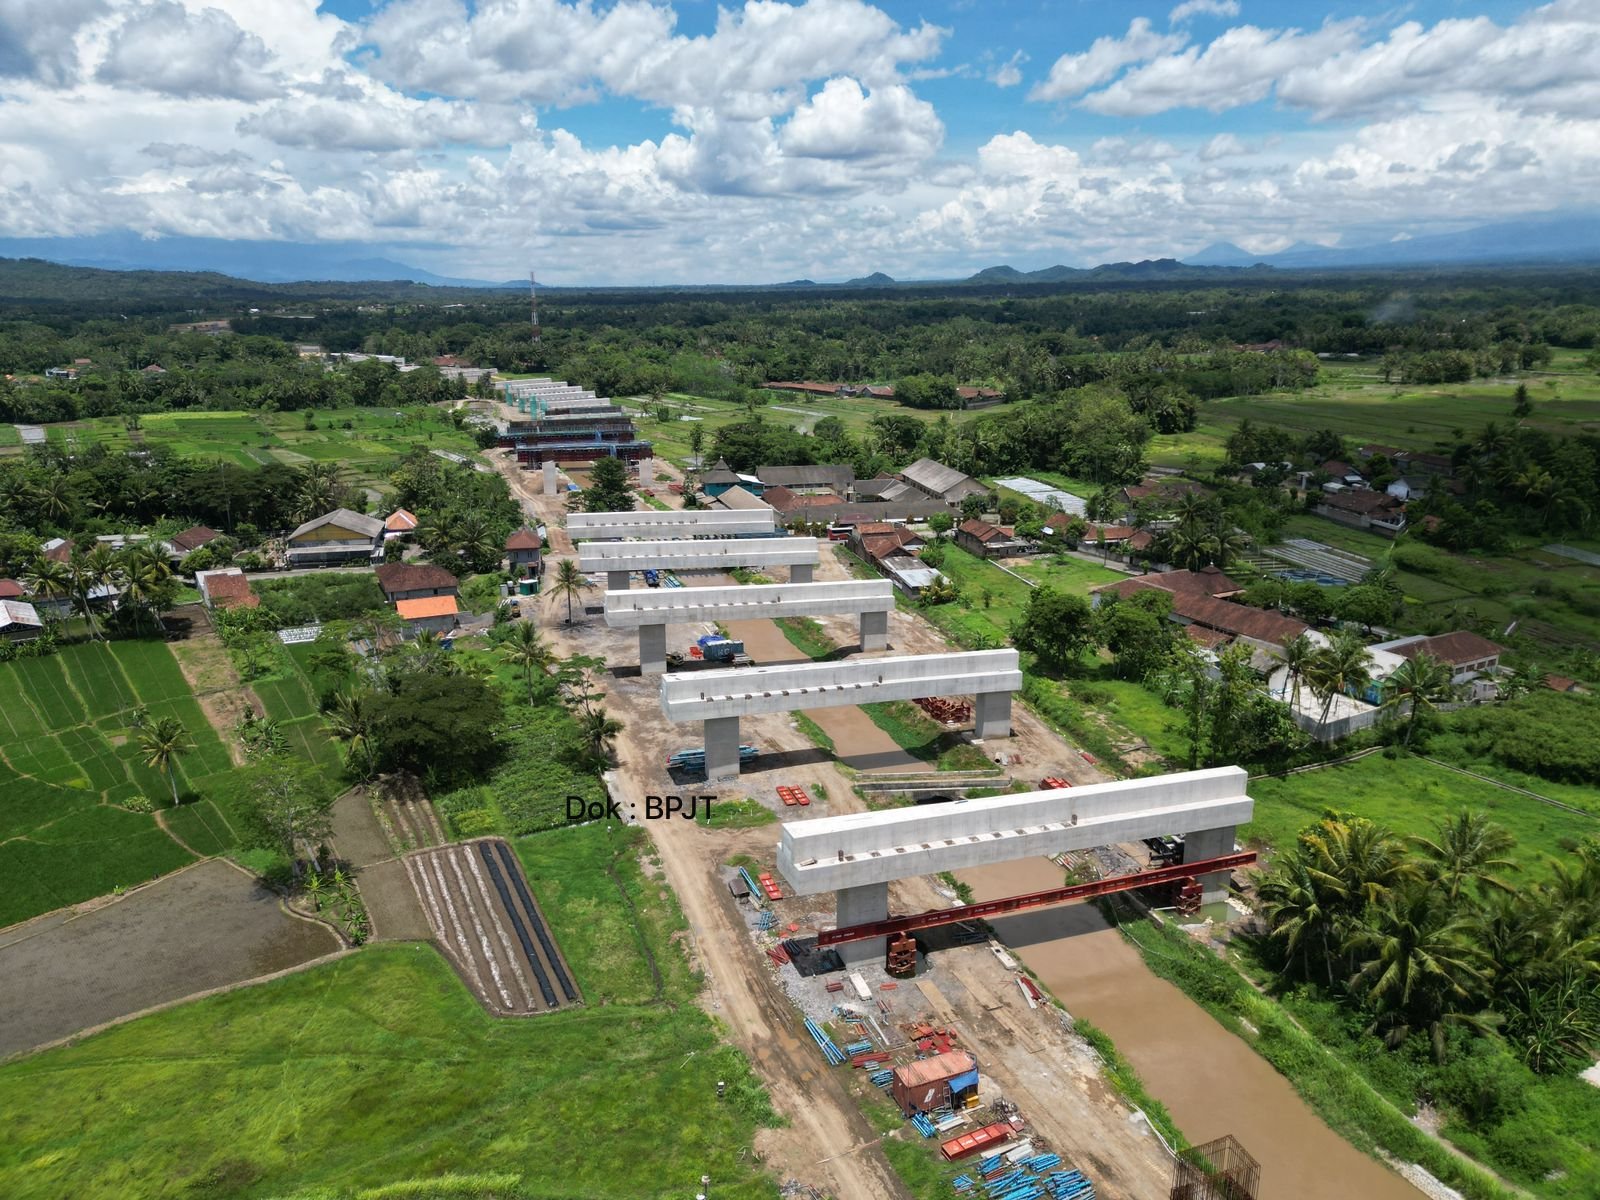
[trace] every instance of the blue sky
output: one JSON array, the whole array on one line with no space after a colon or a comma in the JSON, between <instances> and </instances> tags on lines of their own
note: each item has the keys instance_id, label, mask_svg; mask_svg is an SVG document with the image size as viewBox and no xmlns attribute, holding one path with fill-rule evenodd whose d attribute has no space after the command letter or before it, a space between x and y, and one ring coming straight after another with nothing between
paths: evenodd
<instances>
[{"instance_id":1,"label":"blue sky","mask_svg":"<svg viewBox=\"0 0 1600 1200\"><path fill-rule=\"evenodd\" d=\"M59 0L48 7L0 3L0 236L72 236L105 232L357 243L445 274L504 279L532 259L552 282L757 282L805 275L828 280L882 269L900 277L945 275L1006 261L1025 268L1188 253L1219 239L1265 253L1299 240L1348 245L1439 232L1545 210L1590 206L1600 163L1600 6L1590 0L1548 3L1293 4L1224 0L909 3L898 0L677 0L487 0Z\"/></svg>"}]
</instances>

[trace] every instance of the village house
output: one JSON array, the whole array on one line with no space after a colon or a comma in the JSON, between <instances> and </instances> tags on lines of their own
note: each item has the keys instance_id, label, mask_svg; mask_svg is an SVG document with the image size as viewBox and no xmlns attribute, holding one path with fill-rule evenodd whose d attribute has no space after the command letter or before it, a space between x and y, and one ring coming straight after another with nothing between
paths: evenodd
<instances>
[{"instance_id":1,"label":"village house","mask_svg":"<svg viewBox=\"0 0 1600 1200\"><path fill-rule=\"evenodd\" d=\"M454 629L459 620L459 607L457 599L453 594L399 600L395 605L395 610L405 624L407 636L414 636L423 632L445 634Z\"/></svg>"},{"instance_id":2,"label":"village house","mask_svg":"<svg viewBox=\"0 0 1600 1200\"><path fill-rule=\"evenodd\" d=\"M302 524L287 536L285 546L285 559L290 568L369 563L380 557L384 522L378 519L341 508Z\"/></svg>"},{"instance_id":3,"label":"village house","mask_svg":"<svg viewBox=\"0 0 1600 1200\"><path fill-rule=\"evenodd\" d=\"M738 473L731 470L725 460L720 459L710 468L699 475L699 486L701 491L714 500L733 488L741 488L758 498L766 487L758 476Z\"/></svg>"},{"instance_id":4,"label":"village house","mask_svg":"<svg viewBox=\"0 0 1600 1200\"><path fill-rule=\"evenodd\" d=\"M957 507L969 496L989 497L990 489L977 480L955 469L928 458L921 458L899 473L899 479L927 496L941 501L949 507ZM896 498L885 495L884 499Z\"/></svg>"},{"instance_id":5,"label":"village house","mask_svg":"<svg viewBox=\"0 0 1600 1200\"><path fill-rule=\"evenodd\" d=\"M1392 538L1404 530L1406 522L1403 503L1387 493L1363 490L1348 490L1323 495L1314 510L1320 516L1354 528L1368 529Z\"/></svg>"},{"instance_id":6,"label":"village house","mask_svg":"<svg viewBox=\"0 0 1600 1200\"><path fill-rule=\"evenodd\" d=\"M1499 672L1499 661L1505 649L1473 632L1459 630L1445 634L1429 636L1415 635L1375 644L1368 649L1373 653L1387 652L1403 660L1426 655L1448 665L1452 671L1452 683L1467 690L1473 699L1491 699L1498 690L1491 678Z\"/></svg>"},{"instance_id":7,"label":"village house","mask_svg":"<svg viewBox=\"0 0 1600 1200\"><path fill-rule=\"evenodd\" d=\"M419 526L419 519L411 512L403 508L398 508L384 520L384 540L405 539L414 535Z\"/></svg>"},{"instance_id":8,"label":"village house","mask_svg":"<svg viewBox=\"0 0 1600 1200\"><path fill-rule=\"evenodd\" d=\"M955 528L954 539L959 547L975 555L985 558L1001 558L1027 554L1031 552L1033 547L1028 541L1016 537L1013 529L994 525L975 519L968 519Z\"/></svg>"},{"instance_id":9,"label":"village house","mask_svg":"<svg viewBox=\"0 0 1600 1200\"><path fill-rule=\"evenodd\" d=\"M14 599L0 599L0 639L12 642L28 641L41 636L44 632L43 621L32 604Z\"/></svg>"},{"instance_id":10,"label":"village house","mask_svg":"<svg viewBox=\"0 0 1600 1200\"><path fill-rule=\"evenodd\" d=\"M761 497L744 486L740 485L727 488L711 502L710 507L729 510L759 510L772 508Z\"/></svg>"},{"instance_id":11,"label":"village house","mask_svg":"<svg viewBox=\"0 0 1600 1200\"><path fill-rule=\"evenodd\" d=\"M538 533L525 526L520 528L508 537L505 544L506 558L512 575L524 577L537 577L541 571L542 539Z\"/></svg>"},{"instance_id":12,"label":"village house","mask_svg":"<svg viewBox=\"0 0 1600 1200\"><path fill-rule=\"evenodd\" d=\"M784 488L796 494L830 493L837 497L847 497L855 481L854 469L848 465L804 465L800 466L765 466L757 468L756 476L766 489Z\"/></svg>"},{"instance_id":13,"label":"village house","mask_svg":"<svg viewBox=\"0 0 1600 1200\"><path fill-rule=\"evenodd\" d=\"M403 600L444 596L459 597L459 583L458 578L442 567L429 564L387 563L376 567L375 576L387 602L395 604Z\"/></svg>"},{"instance_id":14,"label":"village house","mask_svg":"<svg viewBox=\"0 0 1600 1200\"><path fill-rule=\"evenodd\" d=\"M885 522L871 522L856 525L852 532L852 541L858 553L869 562L880 566L882 560L892 555L901 554L909 555L926 545L922 537L903 525Z\"/></svg>"},{"instance_id":15,"label":"village house","mask_svg":"<svg viewBox=\"0 0 1600 1200\"><path fill-rule=\"evenodd\" d=\"M220 532L205 526L194 526L173 535L166 543L168 555L175 565L190 553L206 546L223 536Z\"/></svg>"},{"instance_id":16,"label":"village house","mask_svg":"<svg viewBox=\"0 0 1600 1200\"><path fill-rule=\"evenodd\" d=\"M16 580L0 578L0 600L12 600L21 599L25 594L22 585Z\"/></svg>"},{"instance_id":17,"label":"village house","mask_svg":"<svg viewBox=\"0 0 1600 1200\"><path fill-rule=\"evenodd\" d=\"M196 572L196 586L206 607L214 609L255 608L261 603L259 597L254 593L249 579L241 569L232 567Z\"/></svg>"}]
</instances>

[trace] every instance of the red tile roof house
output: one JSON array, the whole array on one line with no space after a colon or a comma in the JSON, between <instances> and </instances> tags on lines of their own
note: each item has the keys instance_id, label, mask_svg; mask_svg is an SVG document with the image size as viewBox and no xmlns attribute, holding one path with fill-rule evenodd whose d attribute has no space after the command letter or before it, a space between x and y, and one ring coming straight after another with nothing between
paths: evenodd
<instances>
[{"instance_id":1,"label":"red tile roof house","mask_svg":"<svg viewBox=\"0 0 1600 1200\"><path fill-rule=\"evenodd\" d=\"M253 592L249 578L238 567L196 572L196 585L206 606L214 609L245 608L257 608L260 603L259 597Z\"/></svg>"},{"instance_id":2,"label":"red tile roof house","mask_svg":"<svg viewBox=\"0 0 1600 1200\"><path fill-rule=\"evenodd\" d=\"M1452 682L1458 685L1470 685L1472 699L1488 699L1497 694L1498 688L1491 677L1499 672L1499 660L1505 649L1471 631L1456 631L1432 636L1412 636L1375 644L1371 649L1387 651L1402 658L1411 659L1425 654L1448 665L1452 671Z\"/></svg>"},{"instance_id":3,"label":"red tile roof house","mask_svg":"<svg viewBox=\"0 0 1600 1200\"><path fill-rule=\"evenodd\" d=\"M1117 581L1093 590L1097 592L1112 590L1125 598L1142 586L1153 586L1177 594L1189 594L1223 598L1235 596L1244 590L1243 586L1233 580L1215 566L1208 566L1198 571L1182 570L1146 574L1133 579Z\"/></svg>"},{"instance_id":4,"label":"red tile roof house","mask_svg":"<svg viewBox=\"0 0 1600 1200\"><path fill-rule=\"evenodd\" d=\"M437 595L398 600L395 610L406 623L408 635L427 631L446 634L457 625L459 609L456 597L452 595Z\"/></svg>"},{"instance_id":5,"label":"red tile roof house","mask_svg":"<svg viewBox=\"0 0 1600 1200\"><path fill-rule=\"evenodd\" d=\"M1032 545L1024 539L1016 538L1013 530L975 519L968 519L955 528L954 541L963 549L982 558L996 558L1023 555L1032 551Z\"/></svg>"},{"instance_id":6,"label":"red tile roof house","mask_svg":"<svg viewBox=\"0 0 1600 1200\"><path fill-rule=\"evenodd\" d=\"M166 542L170 558L176 562L180 561L190 553L207 545L223 535L217 531L205 526L193 526L174 535Z\"/></svg>"},{"instance_id":7,"label":"red tile roof house","mask_svg":"<svg viewBox=\"0 0 1600 1200\"><path fill-rule=\"evenodd\" d=\"M443 567L425 564L388 563L379 566L374 573L387 601L392 604L405 600L446 596L455 597L459 595L459 580Z\"/></svg>"},{"instance_id":8,"label":"red tile roof house","mask_svg":"<svg viewBox=\"0 0 1600 1200\"><path fill-rule=\"evenodd\" d=\"M524 573L530 577L540 574L541 566L542 540L537 533L526 527L522 527L509 536L505 544L506 555L513 573Z\"/></svg>"},{"instance_id":9,"label":"red tile roof house","mask_svg":"<svg viewBox=\"0 0 1600 1200\"><path fill-rule=\"evenodd\" d=\"M920 549L925 544L923 539L905 526L884 522L870 522L854 526L853 538L865 559L876 564L890 556Z\"/></svg>"},{"instance_id":10,"label":"red tile roof house","mask_svg":"<svg viewBox=\"0 0 1600 1200\"><path fill-rule=\"evenodd\" d=\"M21 599L24 594L24 590L19 582L11 579L0 579L0 600Z\"/></svg>"},{"instance_id":11,"label":"red tile roof house","mask_svg":"<svg viewBox=\"0 0 1600 1200\"><path fill-rule=\"evenodd\" d=\"M1314 511L1318 514L1336 522L1357 528L1367 529L1392 537L1404 530L1406 521L1403 503L1384 492L1350 490L1322 495Z\"/></svg>"},{"instance_id":12,"label":"red tile roof house","mask_svg":"<svg viewBox=\"0 0 1600 1200\"><path fill-rule=\"evenodd\" d=\"M1139 591L1154 588L1166 591L1173 596L1172 619L1187 626L1198 626L1208 632L1189 635L1202 643L1211 647L1236 636L1272 647L1307 630L1309 626L1273 611L1260 609L1221 598L1241 591L1238 584L1212 566L1200 572L1181 571L1145 575L1104 585L1093 590L1096 600L1105 593L1114 593L1127 599Z\"/></svg>"},{"instance_id":13,"label":"red tile roof house","mask_svg":"<svg viewBox=\"0 0 1600 1200\"><path fill-rule=\"evenodd\" d=\"M419 525L419 520L413 513L401 508L396 510L385 519L384 528L384 536L386 540L394 538L403 538L415 533Z\"/></svg>"}]
</instances>

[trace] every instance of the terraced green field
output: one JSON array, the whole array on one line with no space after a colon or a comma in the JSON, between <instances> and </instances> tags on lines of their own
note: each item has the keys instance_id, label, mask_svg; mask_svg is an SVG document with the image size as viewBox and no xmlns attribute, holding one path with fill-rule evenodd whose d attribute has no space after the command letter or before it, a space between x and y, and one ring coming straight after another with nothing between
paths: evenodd
<instances>
[{"instance_id":1,"label":"terraced green field","mask_svg":"<svg viewBox=\"0 0 1600 1200\"><path fill-rule=\"evenodd\" d=\"M168 646L161 641L72 644L52 656L0 664L0 686L8 698L0 711L0 880L0 926L163 874L193 860L163 829L154 815L119 807L143 795L164 807L171 793L167 779L142 762L133 723L135 707L143 705L151 720L172 716L182 724L195 746L175 766L180 791L205 792L231 772L231 758L195 700ZM175 830L200 853L216 853L220 837L206 835L202 826L227 826L221 812L204 800L201 808L179 810Z\"/></svg>"}]
</instances>

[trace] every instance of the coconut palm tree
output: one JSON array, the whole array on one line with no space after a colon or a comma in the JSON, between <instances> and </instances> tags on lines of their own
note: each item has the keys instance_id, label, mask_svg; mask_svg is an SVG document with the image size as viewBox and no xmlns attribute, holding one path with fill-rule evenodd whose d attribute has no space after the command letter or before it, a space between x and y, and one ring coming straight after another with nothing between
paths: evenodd
<instances>
[{"instance_id":1,"label":"coconut palm tree","mask_svg":"<svg viewBox=\"0 0 1600 1200\"><path fill-rule=\"evenodd\" d=\"M179 802L175 774L175 766L177 758L195 747L187 731L179 721L170 717L163 717L139 731L138 742L143 762L148 766L166 775L172 792L172 801L175 807Z\"/></svg>"},{"instance_id":2,"label":"coconut palm tree","mask_svg":"<svg viewBox=\"0 0 1600 1200\"><path fill-rule=\"evenodd\" d=\"M1382 1032L1388 1045L1398 1046L1414 1030L1423 1029L1430 1035L1436 1060L1444 1058L1446 1025L1450 1022L1473 1022L1487 981L1482 951L1469 939L1467 920L1444 903L1439 893L1426 884L1414 883L1385 895L1375 903L1346 941L1346 950L1361 962L1350 982L1351 990L1378 1011L1370 1032Z\"/></svg>"},{"instance_id":3,"label":"coconut palm tree","mask_svg":"<svg viewBox=\"0 0 1600 1200\"><path fill-rule=\"evenodd\" d=\"M533 703L533 687L535 672L543 675L553 659L553 655L534 624L530 622L519 622L513 637L501 645L501 650L513 664L522 669L528 692L528 702Z\"/></svg>"},{"instance_id":4,"label":"coconut palm tree","mask_svg":"<svg viewBox=\"0 0 1600 1200\"><path fill-rule=\"evenodd\" d=\"M1282 662L1288 674L1290 691L1289 702L1291 708L1298 706L1301 684L1305 680L1319 649L1307 633L1302 632L1294 637L1284 639Z\"/></svg>"},{"instance_id":5,"label":"coconut palm tree","mask_svg":"<svg viewBox=\"0 0 1600 1200\"><path fill-rule=\"evenodd\" d=\"M122 602L133 610L136 620L148 614L158 629L159 624L154 611L168 596L166 585L172 574L169 562L157 547L147 544L130 548L120 556L119 563L123 585Z\"/></svg>"},{"instance_id":6,"label":"coconut palm tree","mask_svg":"<svg viewBox=\"0 0 1600 1200\"><path fill-rule=\"evenodd\" d=\"M73 492L64 475L52 472L34 486L31 502L34 511L47 522L60 522L70 515L72 508Z\"/></svg>"},{"instance_id":7,"label":"coconut palm tree","mask_svg":"<svg viewBox=\"0 0 1600 1200\"><path fill-rule=\"evenodd\" d=\"M1278 863L1259 883L1258 893L1271 936L1282 944L1288 966L1296 968L1302 977L1310 978L1318 962L1330 988L1334 985L1335 950L1341 937L1336 913L1327 903L1323 892L1303 855L1291 853Z\"/></svg>"},{"instance_id":8,"label":"coconut palm tree","mask_svg":"<svg viewBox=\"0 0 1600 1200\"><path fill-rule=\"evenodd\" d=\"M1431 882L1454 905L1465 887L1471 884L1481 896L1493 891L1514 895L1516 889L1499 877L1498 872L1518 870L1516 862L1502 856L1516 845L1515 839L1510 832L1490 819L1487 814L1462 810L1438 823L1435 838L1414 836L1409 839L1428 861L1424 871Z\"/></svg>"},{"instance_id":9,"label":"coconut palm tree","mask_svg":"<svg viewBox=\"0 0 1600 1200\"><path fill-rule=\"evenodd\" d=\"M1452 696L1452 669L1445 663L1427 654L1420 654L1403 662L1384 683L1383 709L1397 713L1404 712L1409 714L1404 741L1408 747L1421 713L1438 708L1436 704Z\"/></svg>"},{"instance_id":10,"label":"coconut palm tree","mask_svg":"<svg viewBox=\"0 0 1600 1200\"><path fill-rule=\"evenodd\" d=\"M1244 552L1248 544L1246 537L1237 529L1222 523L1204 540L1203 547L1206 553L1218 567L1224 569Z\"/></svg>"},{"instance_id":11,"label":"coconut palm tree","mask_svg":"<svg viewBox=\"0 0 1600 1200\"><path fill-rule=\"evenodd\" d=\"M73 590L73 576L68 564L40 555L30 565L24 577L24 582L30 593L49 599L59 599L70 596Z\"/></svg>"},{"instance_id":12,"label":"coconut palm tree","mask_svg":"<svg viewBox=\"0 0 1600 1200\"><path fill-rule=\"evenodd\" d=\"M590 586L587 579L579 568L575 560L568 558L560 561L553 581L550 586L549 594L552 599L565 596L567 604L567 614L566 623L570 625L573 620L572 607L573 599Z\"/></svg>"},{"instance_id":13,"label":"coconut palm tree","mask_svg":"<svg viewBox=\"0 0 1600 1200\"><path fill-rule=\"evenodd\" d=\"M603 770L610 760L616 736L625 728L622 722L609 716L602 706L577 714L579 728L587 756L598 772Z\"/></svg>"},{"instance_id":14,"label":"coconut palm tree","mask_svg":"<svg viewBox=\"0 0 1600 1200\"><path fill-rule=\"evenodd\" d=\"M363 778L370 778L375 770L375 751L369 707L367 703L368 693L354 690L342 690L336 694L333 706L323 717L330 734L346 746L346 763L360 762L363 767Z\"/></svg>"},{"instance_id":15,"label":"coconut palm tree","mask_svg":"<svg viewBox=\"0 0 1600 1200\"><path fill-rule=\"evenodd\" d=\"M1325 723L1336 696L1364 691L1369 683L1373 659L1358 635L1345 632L1317 652L1308 668L1307 679L1314 693L1324 700L1320 720Z\"/></svg>"}]
</instances>

